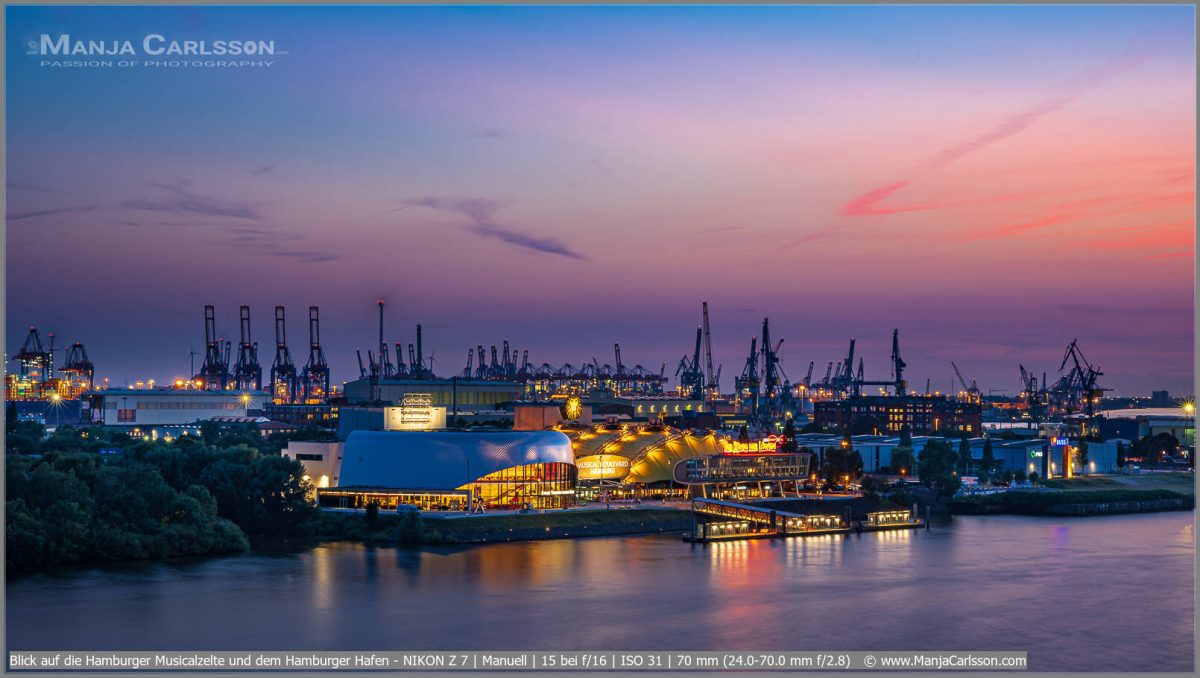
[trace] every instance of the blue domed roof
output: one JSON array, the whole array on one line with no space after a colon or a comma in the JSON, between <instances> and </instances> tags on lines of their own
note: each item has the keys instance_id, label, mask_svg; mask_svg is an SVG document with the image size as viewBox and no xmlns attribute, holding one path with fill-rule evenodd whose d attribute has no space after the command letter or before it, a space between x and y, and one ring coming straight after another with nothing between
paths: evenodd
<instances>
[{"instance_id":1,"label":"blue domed roof","mask_svg":"<svg viewBox=\"0 0 1200 678\"><path fill-rule=\"evenodd\" d=\"M537 463L558 462L575 464L569 438L557 431L427 432L355 431L347 439L339 481L339 486L432 490L454 489L484 476L504 469Z\"/></svg>"}]
</instances>

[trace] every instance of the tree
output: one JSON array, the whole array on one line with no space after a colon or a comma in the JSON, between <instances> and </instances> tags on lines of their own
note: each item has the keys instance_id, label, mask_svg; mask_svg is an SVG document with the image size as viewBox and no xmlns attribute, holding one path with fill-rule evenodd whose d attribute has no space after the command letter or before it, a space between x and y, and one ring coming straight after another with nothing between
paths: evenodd
<instances>
[{"instance_id":1,"label":"tree","mask_svg":"<svg viewBox=\"0 0 1200 678\"><path fill-rule=\"evenodd\" d=\"M960 476L970 474L972 463L972 457L969 440L965 432L960 437L958 452L958 461L957 468Z\"/></svg>"},{"instance_id":2,"label":"tree","mask_svg":"<svg viewBox=\"0 0 1200 678\"><path fill-rule=\"evenodd\" d=\"M1040 475L1035 471L1029 473L1028 479L1031 484L1035 484L1040 480Z\"/></svg>"},{"instance_id":3,"label":"tree","mask_svg":"<svg viewBox=\"0 0 1200 678\"><path fill-rule=\"evenodd\" d=\"M881 480L878 476L868 474L863 476L861 483L862 490L867 497L876 497L881 492L885 490L888 486L885 482Z\"/></svg>"},{"instance_id":4,"label":"tree","mask_svg":"<svg viewBox=\"0 0 1200 678\"><path fill-rule=\"evenodd\" d=\"M830 484L837 484L843 481L853 481L862 475L863 461L861 455L849 444L848 440L843 440L842 445L837 447L829 448L824 453L822 463L822 474Z\"/></svg>"},{"instance_id":5,"label":"tree","mask_svg":"<svg viewBox=\"0 0 1200 678\"><path fill-rule=\"evenodd\" d=\"M961 486L961 476L957 473L958 459L959 455L953 451L949 444L942 440L930 440L926 444L921 453L918 463L918 469L921 483L932 490L937 497L950 498Z\"/></svg>"},{"instance_id":6,"label":"tree","mask_svg":"<svg viewBox=\"0 0 1200 678\"><path fill-rule=\"evenodd\" d=\"M793 417L787 417L783 431L784 441L780 448L780 452L785 453L793 453L797 451L798 445L795 439L795 429Z\"/></svg>"},{"instance_id":7,"label":"tree","mask_svg":"<svg viewBox=\"0 0 1200 678\"><path fill-rule=\"evenodd\" d=\"M998 467L998 462L994 454L992 443L990 437L985 439L980 466L980 473L982 477L990 478L993 470Z\"/></svg>"},{"instance_id":8,"label":"tree","mask_svg":"<svg viewBox=\"0 0 1200 678\"><path fill-rule=\"evenodd\" d=\"M1170 433L1164 432L1154 436L1146 436L1133 443L1129 456L1142 459L1146 464L1155 464L1160 462L1165 455L1174 455L1180 447L1179 441Z\"/></svg>"},{"instance_id":9,"label":"tree","mask_svg":"<svg viewBox=\"0 0 1200 678\"><path fill-rule=\"evenodd\" d=\"M1087 441L1081 441L1078 446L1073 460L1076 462L1081 473L1085 473L1087 471L1089 463L1089 447Z\"/></svg>"},{"instance_id":10,"label":"tree","mask_svg":"<svg viewBox=\"0 0 1200 678\"><path fill-rule=\"evenodd\" d=\"M893 449L891 454L890 467L893 472L912 476L917 466L915 455L911 446L905 446L901 445Z\"/></svg>"},{"instance_id":11,"label":"tree","mask_svg":"<svg viewBox=\"0 0 1200 678\"><path fill-rule=\"evenodd\" d=\"M1013 479L1017 482L1024 482L1026 479L1026 472L1022 469L1017 469L1012 471Z\"/></svg>"},{"instance_id":12,"label":"tree","mask_svg":"<svg viewBox=\"0 0 1200 678\"><path fill-rule=\"evenodd\" d=\"M1118 442L1116 448L1116 463L1118 468L1123 468L1126 463L1126 450L1123 442Z\"/></svg>"},{"instance_id":13,"label":"tree","mask_svg":"<svg viewBox=\"0 0 1200 678\"><path fill-rule=\"evenodd\" d=\"M913 442L911 432L908 426L904 425L901 430L898 447L905 447L911 450L913 446Z\"/></svg>"},{"instance_id":14,"label":"tree","mask_svg":"<svg viewBox=\"0 0 1200 678\"><path fill-rule=\"evenodd\" d=\"M748 429L747 425L743 425L739 432L738 438L738 442L743 443L749 443L750 441Z\"/></svg>"}]
</instances>

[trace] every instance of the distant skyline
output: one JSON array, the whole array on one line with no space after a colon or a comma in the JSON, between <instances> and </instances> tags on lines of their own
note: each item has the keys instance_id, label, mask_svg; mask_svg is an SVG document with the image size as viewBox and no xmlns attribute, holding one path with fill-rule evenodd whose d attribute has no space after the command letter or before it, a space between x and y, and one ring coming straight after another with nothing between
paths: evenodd
<instances>
[{"instance_id":1,"label":"distant skyline","mask_svg":"<svg viewBox=\"0 0 1200 678\"><path fill-rule=\"evenodd\" d=\"M237 305L249 303L265 375L273 355L273 306L287 306L292 355L305 360L307 305L321 306L323 343L337 383L357 377L355 349L375 348L377 297L388 301L386 339L412 342L419 321L439 375L461 372L469 348L508 341L536 363L612 363L615 341L625 362L673 374L681 356L691 350L702 301L710 302L715 357L728 392L766 315L792 382L802 379L811 360L816 380L856 336L869 378L887 378L891 330L898 327L911 389L948 390L954 362L985 391L1019 391L1018 363L1053 376L1071 339L1105 372L1100 384L1125 394L1192 392L1195 248L1195 16L1190 6L998 6L528 7L7 7L6 352L17 352L31 324L56 335L59 348L82 340L102 376L116 384L187 377L190 349L203 353L203 304L217 305L219 334L237 343ZM281 50L269 68L49 68L27 50L43 33L85 40L140 40L149 33L182 40L272 39Z\"/></svg>"}]
</instances>

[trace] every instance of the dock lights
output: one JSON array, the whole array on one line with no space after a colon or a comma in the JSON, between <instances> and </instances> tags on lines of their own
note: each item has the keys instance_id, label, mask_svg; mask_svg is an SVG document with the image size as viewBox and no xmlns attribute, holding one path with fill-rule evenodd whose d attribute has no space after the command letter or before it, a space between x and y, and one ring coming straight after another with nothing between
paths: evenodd
<instances>
[{"instance_id":1,"label":"dock lights","mask_svg":"<svg viewBox=\"0 0 1200 678\"><path fill-rule=\"evenodd\" d=\"M61 401L61 395L58 393L53 393L51 396L51 400L55 403L57 403Z\"/></svg>"},{"instance_id":2,"label":"dock lights","mask_svg":"<svg viewBox=\"0 0 1200 678\"><path fill-rule=\"evenodd\" d=\"M1195 413L1195 403L1192 401L1185 401L1182 405L1182 409L1186 414L1191 415Z\"/></svg>"}]
</instances>

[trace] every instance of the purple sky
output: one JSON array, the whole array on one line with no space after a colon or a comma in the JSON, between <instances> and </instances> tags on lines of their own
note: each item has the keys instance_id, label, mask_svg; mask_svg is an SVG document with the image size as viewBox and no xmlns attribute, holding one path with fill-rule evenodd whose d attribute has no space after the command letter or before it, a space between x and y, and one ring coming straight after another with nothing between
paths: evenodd
<instances>
[{"instance_id":1,"label":"purple sky","mask_svg":"<svg viewBox=\"0 0 1200 678\"><path fill-rule=\"evenodd\" d=\"M728 390L765 315L783 344L784 370L797 381L814 360L818 379L855 336L870 379L887 377L890 330L898 328L913 387L949 388L952 359L985 390L1018 391L1018 364L1054 374L1071 339L1106 372L1101 383L1122 393L1190 392L1192 385L1195 163L1194 17L1192 7L880 7L533 8L7 8L7 352L16 352L30 324L57 334L59 346L80 340L111 383L187 376L190 349L203 350L202 306L217 304L219 333L236 341L238 304L251 304L262 358L270 362L272 306L287 305L293 355L303 360L306 306L321 306L324 342L337 382L355 377L354 349L375 343L375 298L388 300L387 339L411 341L420 321L440 375L462 370L468 348L508 340L538 363L612 362L612 343L620 342L625 363L673 369L691 345L703 300L711 305L715 353ZM95 40L134 40L155 32L179 39L270 39L286 51L267 69L54 69L24 51L42 32Z\"/></svg>"}]
</instances>

